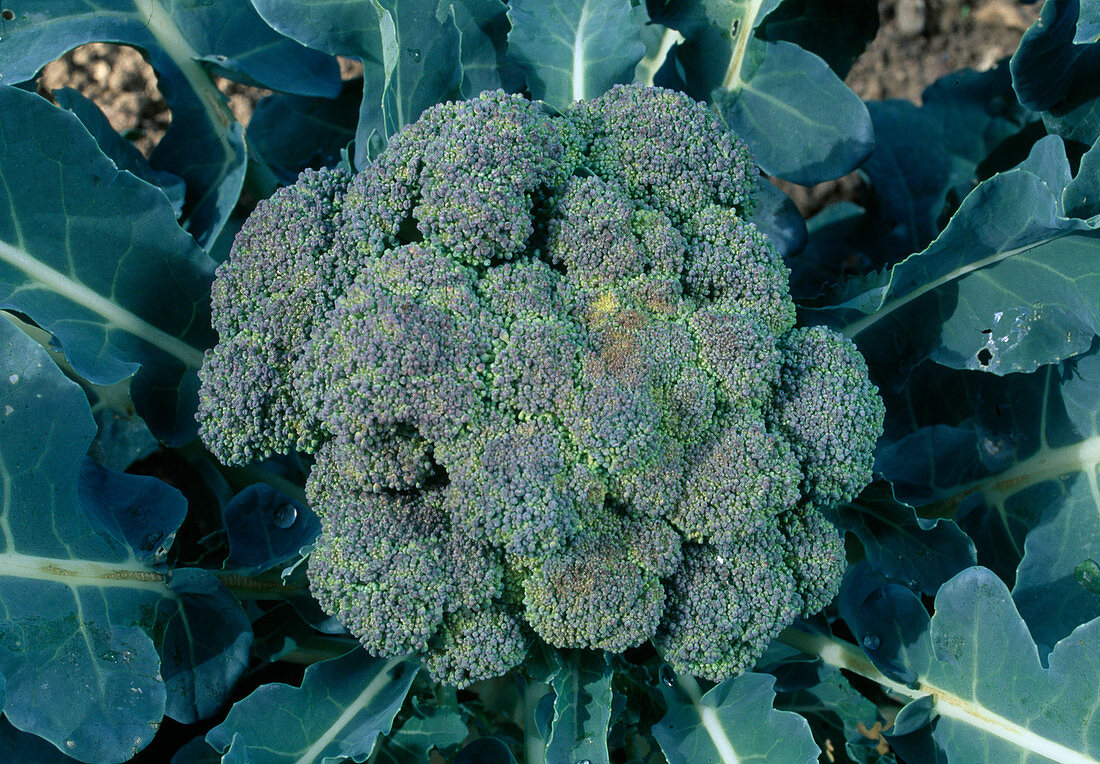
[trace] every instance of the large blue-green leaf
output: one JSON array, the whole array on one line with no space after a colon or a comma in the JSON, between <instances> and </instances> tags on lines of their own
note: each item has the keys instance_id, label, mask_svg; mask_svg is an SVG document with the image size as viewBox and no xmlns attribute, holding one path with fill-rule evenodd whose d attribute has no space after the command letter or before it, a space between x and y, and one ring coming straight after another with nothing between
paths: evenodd
<instances>
[{"instance_id":1,"label":"large blue-green leaf","mask_svg":"<svg viewBox=\"0 0 1100 764\"><path fill-rule=\"evenodd\" d=\"M116 165L119 169L129 171L140 179L159 187L170 200L177 217L182 216L186 187L183 179L170 173L154 170L134 145L113 129L106 117L96 104L73 88L62 88L54 91L52 95L59 105L75 114L95 139L100 148Z\"/></svg>"},{"instance_id":2,"label":"large blue-green leaf","mask_svg":"<svg viewBox=\"0 0 1100 764\"><path fill-rule=\"evenodd\" d=\"M356 134L355 165L361 168L383 149L388 138L403 126L416 120L424 109L439 102L460 98L464 65L468 60L473 67L495 66L496 54L470 26L471 16L489 29L493 10L485 0L447 3L425 0L252 0L259 14L278 31L306 45L330 53L358 58L364 65L363 95ZM460 5L464 13L451 8Z\"/></svg>"},{"instance_id":3,"label":"large blue-green leaf","mask_svg":"<svg viewBox=\"0 0 1100 764\"><path fill-rule=\"evenodd\" d=\"M874 136L866 106L830 69L822 59L788 42L765 43L751 37L735 76L729 77L713 95L714 103L730 128L747 142L756 160L767 173L801 184L811 184L842 176L861 164L873 150Z\"/></svg>"},{"instance_id":4,"label":"large blue-green leaf","mask_svg":"<svg viewBox=\"0 0 1100 764\"><path fill-rule=\"evenodd\" d=\"M537 0L511 0L507 14L513 25L508 37L508 55L526 71L529 88L533 98L541 99L560 110L575 101L596 98L615 84L628 82L632 79L635 67L645 54L645 47L641 40L641 31L646 22L645 15L633 9L629 0L564 0L550 4Z\"/></svg>"},{"instance_id":5,"label":"large blue-green leaf","mask_svg":"<svg viewBox=\"0 0 1100 764\"><path fill-rule=\"evenodd\" d=\"M664 3L655 20L680 31L687 40L672 50L669 62L656 82L681 87L696 99L712 102L731 129L745 139L756 160L767 174L808 185L847 174L867 158L874 145L872 126L865 105L818 56L782 39L772 43L754 34L779 0L715 0L703 4L685 0L672 0Z\"/></svg>"},{"instance_id":6,"label":"large blue-green leaf","mask_svg":"<svg viewBox=\"0 0 1100 764\"><path fill-rule=\"evenodd\" d=\"M416 665L401 659L377 659L356 648L347 655L312 665L306 670L301 688L279 683L265 684L233 706L223 723L213 728L207 735L208 742L232 760L262 764L286 762L318 762L322 764L335 764L349 758L357 762L366 762L380 736L388 733L418 670Z\"/></svg>"},{"instance_id":7,"label":"large blue-green leaf","mask_svg":"<svg viewBox=\"0 0 1100 764\"><path fill-rule=\"evenodd\" d=\"M383 82L380 107L382 135L387 139L418 118L424 110L440 102L459 99L461 95L462 71L460 56L460 34L452 12L439 19L435 15L439 0L371 0L378 14L381 43Z\"/></svg>"},{"instance_id":8,"label":"large blue-green leaf","mask_svg":"<svg viewBox=\"0 0 1100 764\"><path fill-rule=\"evenodd\" d=\"M698 686L691 677L680 677L673 688L666 683L662 688L668 707L666 715L651 729L670 764L735 764L739 762L760 760L780 764L805 764L816 761L820 751L814 742L807 721L797 714L773 709L775 679L769 675L748 673L725 681L701 695Z\"/></svg>"},{"instance_id":9,"label":"large blue-green leaf","mask_svg":"<svg viewBox=\"0 0 1100 764\"><path fill-rule=\"evenodd\" d=\"M112 384L135 374L130 390L137 408L155 434L173 443L187 442L196 430L193 413L197 402L197 372L204 350L216 339L209 325L209 290L214 263L177 224L169 201L159 189L115 168L75 116L28 92L0 85L0 208L10 212L0 218L0 306L22 311L59 340L76 373L96 384Z\"/></svg>"},{"instance_id":10,"label":"large blue-green leaf","mask_svg":"<svg viewBox=\"0 0 1100 764\"><path fill-rule=\"evenodd\" d=\"M546 760L567 762L588 761L592 764L606 764L609 760L607 741L612 705L612 671L602 651L576 650L560 652L560 667L551 681L554 691L553 718L546 748Z\"/></svg>"},{"instance_id":11,"label":"large blue-green leaf","mask_svg":"<svg viewBox=\"0 0 1100 764\"><path fill-rule=\"evenodd\" d=\"M183 178L188 183L184 225L204 247L213 243L236 203L244 177L246 154L241 130L207 70L211 70L251 84L304 95L335 96L339 88L338 66L331 58L306 49L276 34L258 17L247 0L205 0L197 3L184 0L37 0L31 13L22 13L5 22L0 53L0 75L4 83L14 85L34 78L41 68L69 50L87 42L108 41L134 45L146 51L172 114L172 124L152 156L152 166Z\"/></svg>"},{"instance_id":12,"label":"large blue-green leaf","mask_svg":"<svg viewBox=\"0 0 1100 764\"><path fill-rule=\"evenodd\" d=\"M881 380L897 385L926 357L951 367L1006 373L1031 370L1082 352L1100 330L1100 270L1095 266L1100 253L1100 219L1085 220L1064 217L1061 198L1069 178L1069 168L1060 140L1051 136L1037 143L1029 159L1018 168L996 176L978 186L966 199L942 233L925 249L883 273L851 288L841 303L810 312L856 341Z\"/></svg>"},{"instance_id":13,"label":"large blue-green leaf","mask_svg":"<svg viewBox=\"0 0 1100 764\"><path fill-rule=\"evenodd\" d=\"M65 752L86 760L125 760L148 743L165 710L166 692L158 674L159 660L151 639L133 624L137 607L156 600L160 577L141 564L126 546L83 513L77 490L81 459L95 430L83 391L60 372L43 349L6 320L0 320L0 409L0 465L4 476L0 496L0 673L6 678L7 692L4 713L17 728L41 736Z\"/></svg>"},{"instance_id":14,"label":"large blue-green leaf","mask_svg":"<svg viewBox=\"0 0 1100 764\"><path fill-rule=\"evenodd\" d=\"M889 658L912 680L907 684L881 682L912 701L895 721L899 730L924 728L950 761L1045 762L1091 762L1100 754L1100 700L1099 619L1084 624L1055 646L1044 669L1038 650L1005 585L985 568L970 568L952 579L938 593L930 625L918 617L924 611L917 597L896 586L894 599L866 621L863 641L866 646L876 624L890 632L901 621L913 627L902 639L890 639ZM888 645L885 636L881 642L870 641L882 654ZM858 665L860 656L847 656L841 664ZM830 653L834 657L844 656L844 649ZM910 609L917 617L905 615Z\"/></svg>"},{"instance_id":15,"label":"large blue-green leaf","mask_svg":"<svg viewBox=\"0 0 1100 764\"><path fill-rule=\"evenodd\" d=\"M159 571L186 509L182 494L154 478L110 472L83 457L95 431L84 392L62 374L43 348L6 320L0 320L0 411L0 471L5 476L0 495L0 672L7 679L6 716L18 728L45 738L66 753L83 760L123 761L146 745L166 712L189 722L218 708L246 665L251 633L239 603L203 571L178 570L168 579Z\"/></svg>"}]
</instances>

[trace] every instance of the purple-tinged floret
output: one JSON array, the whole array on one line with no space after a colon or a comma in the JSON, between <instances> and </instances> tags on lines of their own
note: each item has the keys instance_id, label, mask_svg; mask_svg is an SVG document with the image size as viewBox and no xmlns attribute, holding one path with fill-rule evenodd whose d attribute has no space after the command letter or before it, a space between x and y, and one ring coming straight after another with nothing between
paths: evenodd
<instances>
[{"instance_id":1,"label":"purple-tinged floret","mask_svg":"<svg viewBox=\"0 0 1100 764\"><path fill-rule=\"evenodd\" d=\"M568 112L587 142L585 166L606 181L621 185L631 197L681 223L695 212L712 203L735 208L745 217L750 211L756 188L756 170L745 144L723 126L715 113L681 93L666 89L619 85L594 100L576 102Z\"/></svg>"},{"instance_id":2,"label":"purple-tinged floret","mask_svg":"<svg viewBox=\"0 0 1100 764\"><path fill-rule=\"evenodd\" d=\"M825 327L795 328L780 341L783 363L774 405L770 412L775 427L790 442L804 473L802 492L810 502L826 505L852 500L872 479L873 447L882 433L884 406L868 376L866 364L856 347L850 340Z\"/></svg>"}]
</instances>

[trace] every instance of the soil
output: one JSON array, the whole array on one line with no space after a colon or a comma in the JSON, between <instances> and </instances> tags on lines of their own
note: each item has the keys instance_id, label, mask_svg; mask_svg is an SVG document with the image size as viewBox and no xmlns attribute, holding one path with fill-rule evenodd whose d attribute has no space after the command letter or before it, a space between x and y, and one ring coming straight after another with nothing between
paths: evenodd
<instances>
[{"instance_id":1,"label":"soil","mask_svg":"<svg viewBox=\"0 0 1100 764\"><path fill-rule=\"evenodd\" d=\"M880 31L850 72L845 82L864 99L904 98L919 104L922 90L945 73L967 67L985 71L1013 52L1026 28L1038 17L1039 3L1025 5L1015 0L883 0L879 3ZM170 122L171 115L157 88L152 69L135 48L97 42L79 47L43 69L38 90L45 95L59 87L74 87L99 105L115 129L130 138L143 153L150 154ZM835 199L859 197L860 180L854 175L811 188L780 182L780 186L791 195L807 217ZM217 85L228 97L231 110L246 126L257 101L269 92L217 77ZM356 63L342 61L344 78L356 77Z\"/></svg>"}]
</instances>

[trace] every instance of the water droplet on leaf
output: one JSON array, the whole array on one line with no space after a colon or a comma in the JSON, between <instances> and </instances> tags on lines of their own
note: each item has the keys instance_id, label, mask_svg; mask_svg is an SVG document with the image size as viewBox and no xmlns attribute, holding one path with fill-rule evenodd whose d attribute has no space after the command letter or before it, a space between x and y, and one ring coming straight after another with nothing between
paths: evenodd
<instances>
[{"instance_id":1,"label":"water droplet on leaf","mask_svg":"<svg viewBox=\"0 0 1100 764\"><path fill-rule=\"evenodd\" d=\"M672 687L675 681L675 676L670 666L664 664L659 671L659 679L665 686Z\"/></svg>"},{"instance_id":2,"label":"water droplet on leaf","mask_svg":"<svg viewBox=\"0 0 1100 764\"><path fill-rule=\"evenodd\" d=\"M286 504L275 509L272 518L273 523L280 528L288 528L293 525L297 517L297 511L292 505Z\"/></svg>"},{"instance_id":3,"label":"water droplet on leaf","mask_svg":"<svg viewBox=\"0 0 1100 764\"><path fill-rule=\"evenodd\" d=\"M871 634L863 636L862 643L864 648L870 651L875 651L880 647L881 641L877 635Z\"/></svg>"},{"instance_id":4,"label":"water droplet on leaf","mask_svg":"<svg viewBox=\"0 0 1100 764\"><path fill-rule=\"evenodd\" d=\"M420 49L408 48L407 52L414 62L420 63L422 56Z\"/></svg>"}]
</instances>

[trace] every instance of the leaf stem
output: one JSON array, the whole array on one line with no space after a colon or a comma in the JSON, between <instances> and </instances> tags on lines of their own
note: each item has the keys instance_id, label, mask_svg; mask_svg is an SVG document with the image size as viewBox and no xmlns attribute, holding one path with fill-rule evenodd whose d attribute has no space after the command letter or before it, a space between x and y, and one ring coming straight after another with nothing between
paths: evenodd
<instances>
[{"instance_id":1,"label":"leaf stem","mask_svg":"<svg viewBox=\"0 0 1100 764\"><path fill-rule=\"evenodd\" d=\"M666 28L656 50L642 59L635 68L635 82L649 86L653 86L656 73L660 70L666 61L669 53L674 46L682 43L686 40L679 31L671 28Z\"/></svg>"},{"instance_id":2,"label":"leaf stem","mask_svg":"<svg viewBox=\"0 0 1100 764\"><path fill-rule=\"evenodd\" d=\"M702 692L696 679L688 673L676 673L676 682L687 695L693 704L705 730L709 736L723 764L740 764L740 760L713 707L704 702Z\"/></svg>"},{"instance_id":3,"label":"leaf stem","mask_svg":"<svg viewBox=\"0 0 1100 764\"><path fill-rule=\"evenodd\" d=\"M734 19L730 32L733 36L733 50L727 70L721 86L727 92L740 90L745 83L741 74L750 38L756 25L756 20L763 4L763 0L750 0L742 16Z\"/></svg>"}]
</instances>

